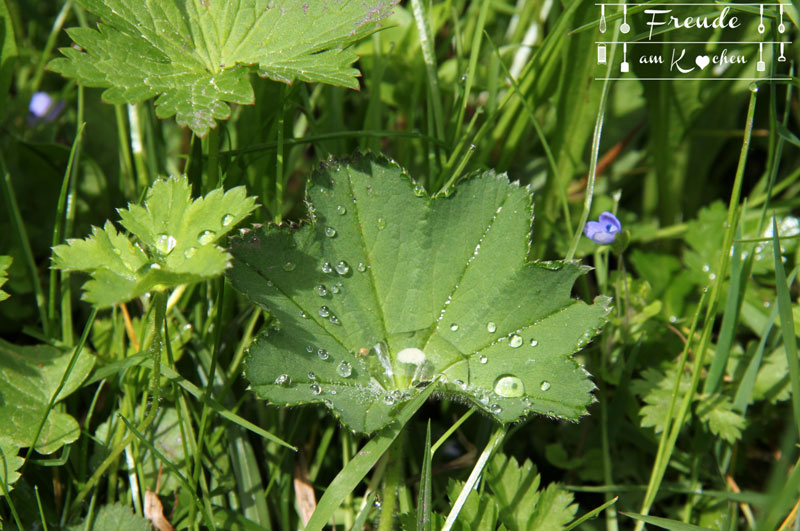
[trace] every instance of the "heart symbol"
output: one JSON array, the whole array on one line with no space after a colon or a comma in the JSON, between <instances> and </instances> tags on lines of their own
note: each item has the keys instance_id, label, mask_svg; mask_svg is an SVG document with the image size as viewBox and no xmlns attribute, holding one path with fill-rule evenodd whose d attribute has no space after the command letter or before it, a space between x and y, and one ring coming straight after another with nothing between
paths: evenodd
<instances>
[{"instance_id":1,"label":"heart symbol","mask_svg":"<svg viewBox=\"0 0 800 531\"><path fill-rule=\"evenodd\" d=\"M709 57L705 55L701 55L703 56L697 56L695 61L697 65L701 70L705 68L709 63L710 61Z\"/></svg>"}]
</instances>

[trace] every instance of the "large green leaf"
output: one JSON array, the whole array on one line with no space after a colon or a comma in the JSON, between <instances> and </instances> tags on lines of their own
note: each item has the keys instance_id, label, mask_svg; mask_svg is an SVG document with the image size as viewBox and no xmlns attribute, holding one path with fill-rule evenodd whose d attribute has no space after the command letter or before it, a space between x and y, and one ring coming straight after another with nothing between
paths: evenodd
<instances>
[{"instance_id":1,"label":"large green leaf","mask_svg":"<svg viewBox=\"0 0 800 531\"><path fill-rule=\"evenodd\" d=\"M532 216L531 193L503 176L488 172L466 179L449 198L432 199L395 163L376 157L359 155L348 161L329 161L309 181L308 200L312 220L299 227L266 227L233 240L233 266L229 274L234 286L271 312L279 322L279 330L269 330L253 344L246 373L256 393L276 404L326 403L350 428L369 433L391 422L394 409L438 375L438 391L466 399L502 422L513 422L533 412L574 420L585 412L593 387L584 368L569 356L584 345L604 323L609 299L590 306L569 296L573 283L586 269L576 263L527 263Z\"/></svg>"},{"instance_id":2,"label":"large green leaf","mask_svg":"<svg viewBox=\"0 0 800 531\"><path fill-rule=\"evenodd\" d=\"M54 247L54 268L89 272L93 278L84 285L84 298L97 306L104 307L126 301L150 291L167 289L181 284L196 282L221 274L228 265L230 255L215 245L221 237L231 230L255 208L255 198L247 197L244 187L237 187L225 192L219 187L203 197L192 200L191 189L186 176L156 181L148 191L144 206L132 204L126 209L120 211L121 223L136 239L131 238L117 231L110 221L102 228L94 227L92 236L82 240L72 239L65 244Z\"/></svg>"},{"instance_id":3,"label":"large green leaf","mask_svg":"<svg viewBox=\"0 0 800 531\"><path fill-rule=\"evenodd\" d=\"M387 16L394 0L238 0L191 0L176 2L129 0L81 0L81 5L102 19L97 29L71 28L68 34L81 49L61 48L64 57L49 62L50 69L76 79L87 86L107 88L102 97L110 103L134 103L156 96L157 114L163 118L177 115L177 122L203 136L220 119L227 119L231 113L227 102L246 104L254 103L254 94L249 79L252 65L257 67L259 75L290 83L296 80L326 83L356 88L358 71L350 66L357 58L354 52L344 48L377 28L377 21Z\"/></svg>"},{"instance_id":4,"label":"large green leaf","mask_svg":"<svg viewBox=\"0 0 800 531\"><path fill-rule=\"evenodd\" d=\"M48 345L28 346L19 346L8 343L0 339L0 427L0 495L2 495L2 484L11 485L18 477L15 471L22 465L23 459L17 456L19 449L32 446L43 418L48 413L35 445L37 451L44 454L55 452L63 445L75 441L81 432L77 422L71 415L52 409L47 413L47 407L57 390L70 361L71 353ZM62 399L76 390L88 375L94 364L94 356L82 350L55 401Z\"/></svg>"}]
</instances>

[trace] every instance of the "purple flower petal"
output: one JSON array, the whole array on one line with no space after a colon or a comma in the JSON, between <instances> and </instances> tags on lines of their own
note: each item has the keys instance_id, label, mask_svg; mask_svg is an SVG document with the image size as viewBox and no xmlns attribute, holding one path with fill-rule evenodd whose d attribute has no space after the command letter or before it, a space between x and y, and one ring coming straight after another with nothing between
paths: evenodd
<instances>
[{"instance_id":1,"label":"purple flower petal","mask_svg":"<svg viewBox=\"0 0 800 531\"><path fill-rule=\"evenodd\" d=\"M36 92L32 97L29 104L29 112L38 118L40 118L44 116L50 108L53 102L51 96L45 92Z\"/></svg>"},{"instance_id":2,"label":"purple flower petal","mask_svg":"<svg viewBox=\"0 0 800 531\"><path fill-rule=\"evenodd\" d=\"M602 213L599 217L599 221L604 227L605 232L616 233L621 231L621 223L617 217L612 213L607 211Z\"/></svg>"}]
</instances>

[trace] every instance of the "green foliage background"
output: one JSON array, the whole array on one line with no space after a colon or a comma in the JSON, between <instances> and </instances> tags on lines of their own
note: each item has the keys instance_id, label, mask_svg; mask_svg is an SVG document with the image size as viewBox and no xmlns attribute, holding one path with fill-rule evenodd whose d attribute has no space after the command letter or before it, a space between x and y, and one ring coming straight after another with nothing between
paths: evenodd
<instances>
[{"instance_id":1,"label":"green foliage background","mask_svg":"<svg viewBox=\"0 0 800 531\"><path fill-rule=\"evenodd\" d=\"M784 63L766 46L768 68L789 81L601 82L606 70L595 63L595 42L601 40L597 6L589 2L502 1L378 2L380 10L353 34L318 25L280 33L278 44L302 42L298 54L311 62L296 71L256 54L222 53L210 40L205 49L225 56L226 97L201 101L202 121L187 103L199 101L185 80L215 69L173 49L186 68L165 86L137 86L135 71L113 57L121 48L156 54L137 38L106 32L110 60L83 72L72 38L91 53L99 11L124 11L131 2L1 0L0 5L0 155L0 287L0 361L44 348L56 367L72 366L80 380L55 378L49 367L19 363L12 369L42 392L30 404L52 411L50 418L80 429L45 449L3 425L0 429L0 519L4 527L102 528L104 522L125 520L131 529L143 529L144 500L146 491L158 491L165 515L177 528L301 529L309 491L339 526L441 527L454 504L462 507L455 529L564 529L625 529L648 524L674 529L789 529L800 486L800 368L797 360L800 181L797 9L784 0L783 38L772 15L765 18L768 36L787 40ZM528 260L576 258L595 268L576 282L572 296L588 301L601 294L613 297L615 306L601 335L576 356L597 385L589 415L575 424L536 416L501 433L490 415L472 415L470 404L446 398L423 404L402 430L392 425L369 440L344 428L323 407L265 407L242 374L248 346L261 328L275 326L275 320L218 277L227 253L211 245L219 266L207 274L154 282L151 294L98 312L79 298L86 275L54 267L52 247L89 234L131 203L139 205L158 176L187 174L192 199L240 186L260 205L242 224L297 223L306 216L305 184L321 161L359 151L380 152L397 161L430 194L457 195L462 177L492 168L531 188L536 209ZM615 210L627 232L624 253L576 237L585 219ZM53 121L29 119L27 106L33 93L44 90L66 105ZM737 41L760 41L757 13L743 8ZM470 472L487 445L493 450L477 493ZM631 78L664 75L658 65L632 65ZM640 7L630 9L633 39L644 35ZM681 37L718 41L721 34L708 31ZM108 90L118 72L130 90ZM622 15L608 11L608 26L615 32ZM0 393L18 381L0 379ZM92 357L73 356L79 345ZM317 67L326 75L297 73ZM242 203L240 222L253 205Z\"/></svg>"}]
</instances>

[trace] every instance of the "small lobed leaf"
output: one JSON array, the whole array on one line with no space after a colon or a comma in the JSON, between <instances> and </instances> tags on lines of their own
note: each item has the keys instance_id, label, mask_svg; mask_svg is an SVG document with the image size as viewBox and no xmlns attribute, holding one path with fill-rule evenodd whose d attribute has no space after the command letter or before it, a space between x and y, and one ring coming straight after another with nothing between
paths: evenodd
<instances>
[{"instance_id":1,"label":"small lobed leaf","mask_svg":"<svg viewBox=\"0 0 800 531\"><path fill-rule=\"evenodd\" d=\"M143 205L130 204L127 209L120 210L121 223L130 233L132 237L119 233L110 221L102 229L94 226L92 235L84 240L71 239L65 244L54 247L54 268L88 272L92 278L84 286L84 298L97 306L105 307L124 302L150 291L167 289L181 284L201 281L221 274L229 265L230 255L215 244L255 209L255 198L247 197L244 187L237 187L225 192L220 188L192 201L190 186L185 175L155 182L148 191Z\"/></svg>"},{"instance_id":2,"label":"small lobed leaf","mask_svg":"<svg viewBox=\"0 0 800 531\"><path fill-rule=\"evenodd\" d=\"M252 104L255 96L249 78L253 67L261 76L288 83L298 80L358 88L356 69L351 66L357 57L348 46L376 29L378 21L388 16L395 0L304 0L243 0L236 2L220 0L188 0L184 2L142 2L138 0L80 0L83 6L101 19L97 29L73 28L67 32L79 48L61 48L64 57L52 60L47 67L87 86L106 88L103 97L108 103L135 103L157 96L157 115L162 118L175 116L180 125L189 127L203 137L217 120L227 119L231 113L228 103Z\"/></svg>"},{"instance_id":3,"label":"small lobed leaf","mask_svg":"<svg viewBox=\"0 0 800 531\"><path fill-rule=\"evenodd\" d=\"M6 283L8 279L8 275L7 271L11 264L13 259L11 256L0 256L0 289ZM9 294L1 289L0 290L0 302L8 298Z\"/></svg>"},{"instance_id":4,"label":"small lobed leaf","mask_svg":"<svg viewBox=\"0 0 800 531\"><path fill-rule=\"evenodd\" d=\"M527 263L532 215L531 192L492 172L476 174L462 182L450 197L432 199L396 164L381 157L357 155L350 160L327 162L310 178L307 195L311 222L288 228L269 226L232 240L233 267L228 274L234 286L277 318L280 329L264 332L252 346L246 374L257 394L276 404L325 403L348 427L369 433L391 422L395 408L435 380L439 391L468 401L503 422L514 422L534 412L573 420L585 413L593 387L584 368L569 356L588 342L604 323L610 302L606 297L591 306L570 297L573 282L587 269L574 262Z\"/></svg>"},{"instance_id":5,"label":"small lobed leaf","mask_svg":"<svg viewBox=\"0 0 800 531\"><path fill-rule=\"evenodd\" d=\"M13 447L22 448L32 446L41 421L45 414L47 405L56 391L69 362L71 353L48 345L28 346L18 346L0 340L0 365L3 369L0 373L0 415L4 422L0 423L0 448L14 455ZM48 454L56 451L63 445L77 440L80 429L74 418L57 410L51 410L36 443L35 449L41 453ZM75 391L88 375L94 364L94 356L82 350L57 399L61 399Z\"/></svg>"}]
</instances>

